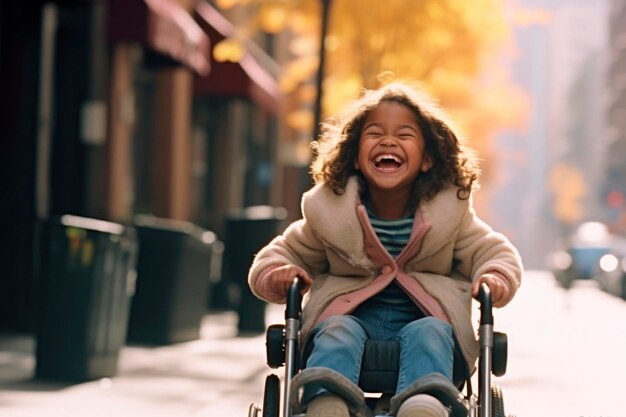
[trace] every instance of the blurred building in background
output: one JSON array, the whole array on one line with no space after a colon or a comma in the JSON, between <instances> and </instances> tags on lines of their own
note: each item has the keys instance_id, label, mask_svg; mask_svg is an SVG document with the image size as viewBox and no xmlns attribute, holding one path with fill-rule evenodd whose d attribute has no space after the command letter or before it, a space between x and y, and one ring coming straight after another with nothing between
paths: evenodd
<instances>
[{"instance_id":1,"label":"blurred building in background","mask_svg":"<svg viewBox=\"0 0 626 417\"><path fill-rule=\"evenodd\" d=\"M608 133L609 146L607 152L607 159L606 182L603 190L606 203L608 207L608 222L618 233L626 235L626 102L626 0L612 0L610 4L609 35L609 62L607 75L608 81Z\"/></svg>"},{"instance_id":2,"label":"blurred building in background","mask_svg":"<svg viewBox=\"0 0 626 417\"><path fill-rule=\"evenodd\" d=\"M500 162L500 169L507 182L495 193L494 206L498 209L494 225L507 232L518 246L528 268L545 268L545 256L559 238L568 234L574 226L585 220L605 221L606 213L603 192L607 146L606 111L608 92L606 80L606 62L608 43L608 4L604 1L595 2L551 0L524 0L516 3L517 9L513 16L515 50L510 65L514 80L527 91L531 102L529 119L525 131L505 132L499 137L498 144L501 154L510 156Z\"/></svg>"},{"instance_id":3,"label":"blurred building in background","mask_svg":"<svg viewBox=\"0 0 626 417\"><path fill-rule=\"evenodd\" d=\"M282 205L282 189L277 185L282 173L277 158L277 113L280 103L274 47L276 40L272 35L261 35L238 56L216 60L212 54L214 45L234 32L233 24L205 0L29 0L21 2L2 2L0 14L1 120L0 180L2 224L0 260L0 330L31 330L37 303L36 297L41 227L52 216L70 214L131 224L136 214L150 214L159 217L192 222L221 235L225 217L229 212L251 205Z\"/></svg>"}]
</instances>

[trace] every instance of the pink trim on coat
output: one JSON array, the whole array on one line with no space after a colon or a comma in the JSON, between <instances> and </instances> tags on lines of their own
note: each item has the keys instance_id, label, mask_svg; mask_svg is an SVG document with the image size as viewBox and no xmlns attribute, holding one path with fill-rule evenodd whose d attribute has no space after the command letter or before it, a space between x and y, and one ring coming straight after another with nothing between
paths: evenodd
<instances>
[{"instance_id":1,"label":"pink trim on coat","mask_svg":"<svg viewBox=\"0 0 626 417\"><path fill-rule=\"evenodd\" d=\"M421 285L411 276L401 271L402 267L419 253L423 239L432 226L425 222L419 212L415 217L410 241L395 261L387 251L386 251L372 227L365 207L360 204L357 208L358 217L364 232L364 249L373 264L381 267L380 273L370 285L354 292L336 297L322 312L314 324L316 324L334 315L343 315L351 313L363 302L381 291L395 279L401 287L408 293L411 298L425 313L445 322L450 323L448 316L437 300L427 293Z\"/></svg>"}]
</instances>

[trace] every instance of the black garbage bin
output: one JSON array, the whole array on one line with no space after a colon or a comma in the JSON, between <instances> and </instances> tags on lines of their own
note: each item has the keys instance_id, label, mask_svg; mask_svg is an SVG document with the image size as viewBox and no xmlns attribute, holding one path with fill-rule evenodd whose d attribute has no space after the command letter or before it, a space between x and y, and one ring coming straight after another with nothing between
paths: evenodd
<instances>
[{"instance_id":1,"label":"black garbage bin","mask_svg":"<svg viewBox=\"0 0 626 417\"><path fill-rule=\"evenodd\" d=\"M155 345L178 343L198 339L200 335L201 321L207 311L207 297L211 289L210 282L212 271L217 262L215 246L221 244L214 233L203 229L189 222L146 216L138 216L135 221L139 244L136 291L132 301L127 340L129 343Z\"/></svg>"},{"instance_id":2,"label":"black garbage bin","mask_svg":"<svg viewBox=\"0 0 626 417\"><path fill-rule=\"evenodd\" d=\"M83 381L116 375L119 352L124 344L128 320L129 303L134 289L136 254L136 242L134 230L115 223L69 215L51 219L45 226L45 243L41 280L41 298L37 334L36 361L36 377L45 379Z\"/></svg>"},{"instance_id":3,"label":"black garbage bin","mask_svg":"<svg viewBox=\"0 0 626 417\"><path fill-rule=\"evenodd\" d=\"M226 220L224 263L226 279L237 288L239 299L235 304L238 317L238 333L260 333L265 331L265 303L254 296L249 288L247 281L247 275L255 254L265 245L277 235L280 230L282 222L287 217L287 212L283 207L260 206L252 206L230 214Z\"/></svg>"}]
</instances>

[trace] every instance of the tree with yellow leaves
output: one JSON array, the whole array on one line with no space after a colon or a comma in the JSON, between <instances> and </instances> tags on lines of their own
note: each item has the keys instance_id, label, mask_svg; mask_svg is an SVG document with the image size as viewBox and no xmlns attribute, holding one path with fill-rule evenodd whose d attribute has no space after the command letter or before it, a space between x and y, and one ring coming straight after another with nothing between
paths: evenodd
<instances>
[{"instance_id":1,"label":"tree with yellow leaves","mask_svg":"<svg viewBox=\"0 0 626 417\"><path fill-rule=\"evenodd\" d=\"M363 88L374 88L392 79L405 79L416 80L448 110L483 157L489 160L489 137L498 129L516 124L525 110L525 96L510 85L505 73L489 70L490 58L508 37L508 29L500 0L421 0L417 1L395 0L332 0L328 33L325 39L327 61L323 89L323 115L334 114ZM313 82L319 63L320 0L217 0L217 6L228 9L236 6L256 9L247 25L274 33L284 31L290 34L288 62L284 64L280 85L292 104L285 119L293 129L311 131L314 122L312 107L316 92Z\"/></svg>"},{"instance_id":2,"label":"tree with yellow leaves","mask_svg":"<svg viewBox=\"0 0 626 417\"><path fill-rule=\"evenodd\" d=\"M584 216L584 208L583 199L587 192L587 188L584 177L581 171L577 168L567 164L562 163L554 166L550 172L549 185L554 197L552 209L556 218L565 224L570 226L579 222Z\"/></svg>"}]
</instances>

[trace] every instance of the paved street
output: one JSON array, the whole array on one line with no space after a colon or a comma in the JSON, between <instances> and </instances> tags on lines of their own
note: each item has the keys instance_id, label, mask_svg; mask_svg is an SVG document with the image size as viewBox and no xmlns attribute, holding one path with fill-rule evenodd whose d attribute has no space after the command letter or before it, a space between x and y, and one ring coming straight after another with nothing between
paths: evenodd
<instances>
[{"instance_id":1,"label":"paved street","mask_svg":"<svg viewBox=\"0 0 626 417\"><path fill-rule=\"evenodd\" d=\"M514 413L521 417L626 417L626 403L623 396L626 385L626 302L600 291L590 282L578 282L570 291L565 291L556 286L551 276L543 273L528 273L517 297L510 305L497 312L496 327L509 334L509 367L506 375L495 380L504 390L506 413Z\"/></svg>"},{"instance_id":2,"label":"paved street","mask_svg":"<svg viewBox=\"0 0 626 417\"><path fill-rule=\"evenodd\" d=\"M125 347L121 354L119 374L114 378L67 386L33 381L31 377L34 366L32 340L27 338L0 338L0 415L4 417L43 417L47 416L116 417L146 416L157 417L187 417L246 416L250 401L260 402L264 377L271 371L265 365L264 336L236 337L234 313L227 313L207 315L203 325L202 340L170 346L154 348ZM506 375L495 380L503 389L506 411L521 417L626 417L626 406L621 396L626 383L626 303L602 292L588 283L579 283L567 293L555 285L550 275L538 272L529 272L517 297L512 304L496 312L496 329L509 334L509 367ZM272 306L268 311L268 322L276 323L282 320L282 309Z\"/></svg>"}]
</instances>

